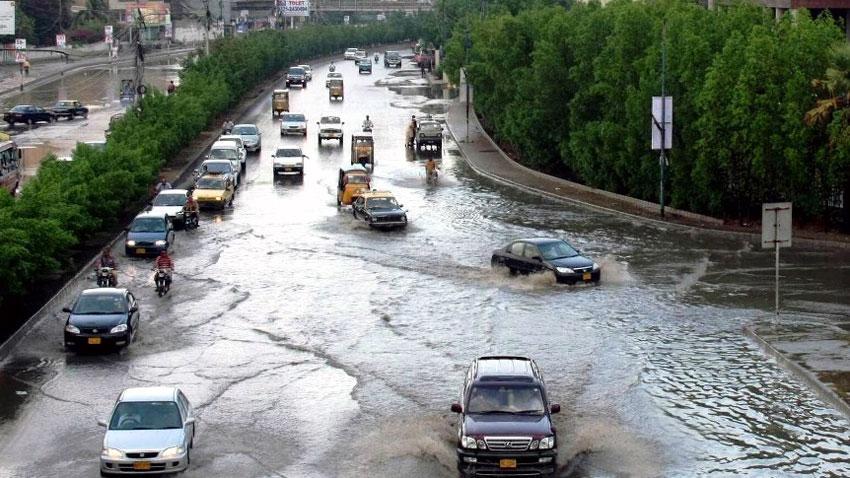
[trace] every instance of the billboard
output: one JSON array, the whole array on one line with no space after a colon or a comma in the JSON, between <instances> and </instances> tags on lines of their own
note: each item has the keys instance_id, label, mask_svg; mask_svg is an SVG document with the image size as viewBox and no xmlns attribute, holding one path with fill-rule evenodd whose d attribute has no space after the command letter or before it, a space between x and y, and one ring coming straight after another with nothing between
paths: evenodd
<instances>
[{"instance_id":1,"label":"billboard","mask_svg":"<svg viewBox=\"0 0 850 478\"><path fill-rule=\"evenodd\" d=\"M131 3L124 3L126 19L128 23L135 21L140 14L144 22L147 27L164 26L171 22L169 5L163 2L135 2Z\"/></svg>"},{"instance_id":2,"label":"billboard","mask_svg":"<svg viewBox=\"0 0 850 478\"><path fill-rule=\"evenodd\" d=\"M15 31L15 2L11 1L0 1L0 35L14 35Z\"/></svg>"},{"instance_id":3,"label":"billboard","mask_svg":"<svg viewBox=\"0 0 850 478\"><path fill-rule=\"evenodd\" d=\"M310 5L308 0L276 0L278 12L280 16L289 17L309 17Z\"/></svg>"}]
</instances>

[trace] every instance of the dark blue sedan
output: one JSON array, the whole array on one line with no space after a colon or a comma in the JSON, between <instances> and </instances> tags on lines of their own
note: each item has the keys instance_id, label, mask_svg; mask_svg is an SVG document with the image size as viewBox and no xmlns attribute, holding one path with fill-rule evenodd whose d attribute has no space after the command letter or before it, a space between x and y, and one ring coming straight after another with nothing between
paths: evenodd
<instances>
[{"instance_id":1,"label":"dark blue sedan","mask_svg":"<svg viewBox=\"0 0 850 478\"><path fill-rule=\"evenodd\" d=\"M598 284L601 278L601 271L599 265L586 257L564 240L547 238L528 238L514 241L502 248L495 250L492 255L491 264L494 268L505 267L513 274L527 274L551 271L559 283L575 284L581 282Z\"/></svg>"},{"instance_id":2,"label":"dark blue sedan","mask_svg":"<svg viewBox=\"0 0 850 478\"><path fill-rule=\"evenodd\" d=\"M83 291L72 308L63 308L69 314L64 330L64 342L66 349L80 349L84 348L101 349L119 348L129 345L134 339L139 326L139 308L134 295L125 289L111 288L97 288Z\"/></svg>"}]
</instances>

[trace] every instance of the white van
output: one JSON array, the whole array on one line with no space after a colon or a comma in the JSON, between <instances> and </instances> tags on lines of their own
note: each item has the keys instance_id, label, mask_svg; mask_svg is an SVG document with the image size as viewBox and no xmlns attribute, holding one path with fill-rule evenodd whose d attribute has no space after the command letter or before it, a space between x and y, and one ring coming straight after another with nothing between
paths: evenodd
<instances>
[{"instance_id":1,"label":"white van","mask_svg":"<svg viewBox=\"0 0 850 478\"><path fill-rule=\"evenodd\" d=\"M234 135L224 135L220 136L216 142L226 142L231 141L237 144L239 148L240 152L240 161L243 168L244 168L246 164L247 154L247 150L240 135Z\"/></svg>"}]
</instances>

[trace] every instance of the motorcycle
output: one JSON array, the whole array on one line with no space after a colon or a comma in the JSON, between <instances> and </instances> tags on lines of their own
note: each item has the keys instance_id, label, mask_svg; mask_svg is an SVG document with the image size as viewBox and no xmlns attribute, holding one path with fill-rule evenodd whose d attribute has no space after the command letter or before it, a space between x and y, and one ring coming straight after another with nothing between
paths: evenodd
<instances>
[{"instance_id":1,"label":"motorcycle","mask_svg":"<svg viewBox=\"0 0 850 478\"><path fill-rule=\"evenodd\" d=\"M329 67L329 71L331 72L335 72L335 65L332 63Z\"/></svg>"},{"instance_id":2,"label":"motorcycle","mask_svg":"<svg viewBox=\"0 0 850 478\"><path fill-rule=\"evenodd\" d=\"M155 282L155 289L159 297L161 297L167 293L170 289L171 278L168 272L164 269L155 269L155 274L154 278Z\"/></svg>"},{"instance_id":3,"label":"motorcycle","mask_svg":"<svg viewBox=\"0 0 850 478\"><path fill-rule=\"evenodd\" d=\"M185 226L185 229L190 230L195 229L199 227L199 218L197 214L191 213L186 215L184 222Z\"/></svg>"},{"instance_id":4,"label":"motorcycle","mask_svg":"<svg viewBox=\"0 0 850 478\"><path fill-rule=\"evenodd\" d=\"M379 56L380 55L376 54L374 56L374 62L377 64L379 61Z\"/></svg>"},{"instance_id":5,"label":"motorcycle","mask_svg":"<svg viewBox=\"0 0 850 478\"><path fill-rule=\"evenodd\" d=\"M96 279L98 287L117 287L117 280L116 276L114 272L114 268L110 267L99 267L96 271Z\"/></svg>"},{"instance_id":6,"label":"motorcycle","mask_svg":"<svg viewBox=\"0 0 850 478\"><path fill-rule=\"evenodd\" d=\"M365 132L372 132L373 130L373 123L370 121L364 121L363 125L362 126L362 131Z\"/></svg>"},{"instance_id":7,"label":"motorcycle","mask_svg":"<svg viewBox=\"0 0 850 478\"><path fill-rule=\"evenodd\" d=\"M432 185L436 185L438 180L438 173L436 169L429 171L426 172L426 181L427 183Z\"/></svg>"}]
</instances>

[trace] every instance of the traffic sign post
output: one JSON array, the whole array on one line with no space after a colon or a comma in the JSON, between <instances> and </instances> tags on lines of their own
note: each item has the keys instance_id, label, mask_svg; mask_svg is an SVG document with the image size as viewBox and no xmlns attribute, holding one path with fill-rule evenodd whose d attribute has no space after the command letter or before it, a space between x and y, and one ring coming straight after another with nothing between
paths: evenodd
<instances>
[{"instance_id":1,"label":"traffic sign post","mask_svg":"<svg viewBox=\"0 0 850 478\"><path fill-rule=\"evenodd\" d=\"M775 314L779 316L779 251L780 247L790 247L792 243L792 202L784 202L782 203L767 203L763 204L762 215L762 239L761 244L763 249L773 248L775 251Z\"/></svg>"}]
</instances>

